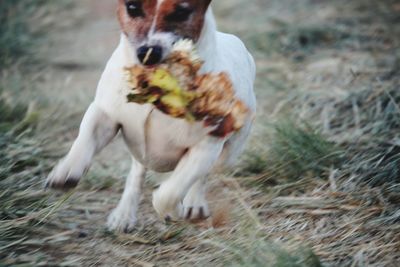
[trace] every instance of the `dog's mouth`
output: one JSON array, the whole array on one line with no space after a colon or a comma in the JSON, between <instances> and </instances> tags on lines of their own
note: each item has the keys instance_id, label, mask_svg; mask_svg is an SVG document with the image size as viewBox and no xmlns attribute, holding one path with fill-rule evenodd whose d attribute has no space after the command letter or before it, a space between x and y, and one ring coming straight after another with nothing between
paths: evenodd
<instances>
[{"instance_id":1,"label":"dog's mouth","mask_svg":"<svg viewBox=\"0 0 400 267\"><path fill-rule=\"evenodd\" d=\"M153 64L147 65L143 64L143 68L144 67L147 69L154 69L158 67L162 62L161 62L157 64Z\"/></svg>"},{"instance_id":2,"label":"dog's mouth","mask_svg":"<svg viewBox=\"0 0 400 267\"><path fill-rule=\"evenodd\" d=\"M157 65L144 65L142 64L143 67L147 69L153 69L157 68Z\"/></svg>"}]
</instances>

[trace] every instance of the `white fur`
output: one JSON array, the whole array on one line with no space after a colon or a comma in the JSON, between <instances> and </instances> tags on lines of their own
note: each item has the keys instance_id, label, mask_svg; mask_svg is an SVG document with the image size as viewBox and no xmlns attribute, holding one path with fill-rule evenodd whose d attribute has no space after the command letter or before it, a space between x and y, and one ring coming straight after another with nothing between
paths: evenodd
<instances>
[{"instance_id":1,"label":"white fur","mask_svg":"<svg viewBox=\"0 0 400 267\"><path fill-rule=\"evenodd\" d=\"M117 207L111 214L108 221L108 227L113 230L131 230L135 223L141 184L146 169L162 172L173 171L171 176L153 194L153 206L162 218L174 218L178 216L193 219L202 215L208 216L209 212L205 196L205 178L216 167L232 164L243 148L252 124L251 115L242 129L226 138L218 138L208 135L209 130L200 123L189 123L182 119L177 119L167 116L148 104L142 105L127 103L126 96L130 91L124 79L123 68L138 63L131 44L122 33L119 45L111 57L99 82L95 99L86 113L81 125L79 135L68 155L55 168L49 176L47 181L50 186L61 187L68 183L70 179L78 180L89 166L93 156L115 136L118 129L122 132L125 141L133 157L132 169L128 176L124 193ZM256 104L253 88L255 73L255 65L253 59L239 39L232 35L217 32L211 8L206 13L205 23L197 47L200 56L205 62L201 72L227 72L232 80L237 96L255 113Z\"/></svg>"},{"instance_id":2,"label":"white fur","mask_svg":"<svg viewBox=\"0 0 400 267\"><path fill-rule=\"evenodd\" d=\"M132 230L136 223L137 217L136 218L140 198L142 183L145 173L145 168L139 163L134 159L132 159L132 164L130 172L127 178L125 188L122 196L120 201L118 205L112 212L108 218L107 224L110 229L114 229L118 231L128 231Z\"/></svg>"}]
</instances>

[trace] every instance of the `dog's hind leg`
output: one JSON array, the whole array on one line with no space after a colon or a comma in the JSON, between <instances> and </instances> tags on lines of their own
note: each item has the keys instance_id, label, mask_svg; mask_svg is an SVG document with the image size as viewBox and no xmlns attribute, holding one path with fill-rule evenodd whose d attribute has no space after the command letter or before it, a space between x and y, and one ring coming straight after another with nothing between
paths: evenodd
<instances>
[{"instance_id":1,"label":"dog's hind leg","mask_svg":"<svg viewBox=\"0 0 400 267\"><path fill-rule=\"evenodd\" d=\"M92 103L86 112L80 126L79 133L69 152L54 168L47 178L46 183L46 187L68 189L76 186L81 178L89 168L94 155L98 152L111 141L118 131L118 124L114 121L94 103Z\"/></svg>"},{"instance_id":2,"label":"dog's hind leg","mask_svg":"<svg viewBox=\"0 0 400 267\"><path fill-rule=\"evenodd\" d=\"M107 226L109 230L113 230L121 232L127 232L132 230L135 226L137 217L136 216L140 200L141 191L143 178L144 178L146 170L140 163L133 159L133 160L130 172L127 178L125 188L122 196L117 206L108 217Z\"/></svg>"},{"instance_id":3,"label":"dog's hind leg","mask_svg":"<svg viewBox=\"0 0 400 267\"><path fill-rule=\"evenodd\" d=\"M250 133L253 121L249 121L237 132L232 135L224 145L224 147L220 157L217 162L215 168L212 172L220 172L233 167L237 162L239 157L242 153L244 149Z\"/></svg>"},{"instance_id":4,"label":"dog's hind leg","mask_svg":"<svg viewBox=\"0 0 400 267\"><path fill-rule=\"evenodd\" d=\"M165 219L175 219L182 216L182 208L180 205L183 199L187 194L190 189L198 180L203 178L210 173L221 153L225 140L226 139L211 137L206 137L205 139L189 149L179 162L171 177L161 184L161 185L153 194L153 206L160 216Z\"/></svg>"}]
</instances>

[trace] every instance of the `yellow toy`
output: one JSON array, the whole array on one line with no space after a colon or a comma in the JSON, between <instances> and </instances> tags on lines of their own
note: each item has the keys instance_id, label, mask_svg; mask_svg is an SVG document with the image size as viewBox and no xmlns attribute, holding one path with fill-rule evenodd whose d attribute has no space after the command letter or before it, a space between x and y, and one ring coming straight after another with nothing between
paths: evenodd
<instances>
[{"instance_id":1,"label":"yellow toy","mask_svg":"<svg viewBox=\"0 0 400 267\"><path fill-rule=\"evenodd\" d=\"M150 103L163 112L175 118L184 118L190 122L199 121L204 121L206 126L213 126L216 128L209 134L214 136L223 137L232 132L239 130L243 125L249 111L245 104L236 98L231 81L225 73L199 75L198 73L203 63L195 52L192 41L184 40L177 43L166 60L155 68L148 68L138 65L125 69L126 77L128 84L132 89L131 93L127 96L128 102L132 102L140 104Z\"/></svg>"}]
</instances>

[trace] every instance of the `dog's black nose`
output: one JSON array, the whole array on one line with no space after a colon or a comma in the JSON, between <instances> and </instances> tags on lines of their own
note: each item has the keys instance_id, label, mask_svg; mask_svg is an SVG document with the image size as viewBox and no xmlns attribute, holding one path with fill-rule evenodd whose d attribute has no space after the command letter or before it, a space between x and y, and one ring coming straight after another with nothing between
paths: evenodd
<instances>
[{"instance_id":1,"label":"dog's black nose","mask_svg":"<svg viewBox=\"0 0 400 267\"><path fill-rule=\"evenodd\" d=\"M142 46L137 50L137 54L138 58L143 65L154 65L160 62L162 58L162 47L158 46Z\"/></svg>"}]
</instances>

